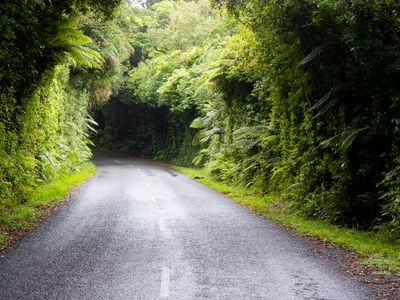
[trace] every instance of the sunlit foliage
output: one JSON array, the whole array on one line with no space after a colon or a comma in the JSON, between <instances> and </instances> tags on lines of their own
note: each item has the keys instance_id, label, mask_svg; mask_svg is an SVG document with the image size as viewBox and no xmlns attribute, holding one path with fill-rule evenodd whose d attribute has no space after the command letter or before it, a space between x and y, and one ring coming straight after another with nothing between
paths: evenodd
<instances>
[{"instance_id":1,"label":"sunlit foliage","mask_svg":"<svg viewBox=\"0 0 400 300\"><path fill-rule=\"evenodd\" d=\"M0 209L5 209L28 199L33 188L42 181L48 181L76 168L91 156L89 134L93 129L94 122L88 114L89 101L96 95L89 88L92 82L97 82L92 74L83 82L78 78L84 73L94 69L103 70L108 58L93 48L93 40L82 32L79 25L80 19L85 14L91 14L105 21L110 18L120 1L58 1L36 0L10 1L2 1L0 11L1 15L0 26L1 33L0 50Z\"/></svg>"}]
</instances>

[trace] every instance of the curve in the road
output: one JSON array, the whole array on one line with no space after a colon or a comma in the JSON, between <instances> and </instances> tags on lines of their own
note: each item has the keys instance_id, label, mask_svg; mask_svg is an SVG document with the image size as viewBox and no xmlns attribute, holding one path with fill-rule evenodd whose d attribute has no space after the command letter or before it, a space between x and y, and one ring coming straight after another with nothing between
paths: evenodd
<instances>
[{"instance_id":1,"label":"curve in the road","mask_svg":"<svg viewBox=\"0 0 400 300\"><path fill-rule=\"evenodd\" d=\"M372 299L370 291L356 280L343 274L334 262L313 253L313 244L290 231L257 216L219 194L194 181L164 167L144 161L103 155L96 157L97 174L79 189L78 194L38 229L12 247L3 252L0 261L0 299L156 299L160 298L185 299Z\"/></svg>"}]
</instances>

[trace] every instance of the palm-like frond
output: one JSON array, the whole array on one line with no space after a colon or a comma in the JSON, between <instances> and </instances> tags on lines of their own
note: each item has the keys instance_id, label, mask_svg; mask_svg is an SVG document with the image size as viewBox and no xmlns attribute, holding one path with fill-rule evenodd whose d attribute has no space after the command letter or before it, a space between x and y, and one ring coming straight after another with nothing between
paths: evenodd
<instances>
[{"instance_id":1,"label":"palm-like frond","mask_svg":"<svg viewBox=\"0 0 400 300\"><path fill-rule=\"evenodd\" d=\"M249 151L250 150L257 145L263 146L266 142L271 141L267 138L271 137L270 132L270 128L264 125L259 125L257 126L250 126L242 127L238 129L234 132L234 141L239 147L245 151Z\"/></svg>"},{"instance_id":2,"label":"palm-like frond","mask_svg":"<svg viewBox=\"0 0 400 300\"><path fill-rule=\"evenodd\" d=\"M313 117L316 118L326 113L327 112L337 104L341 101L340 100L339 98L335 98L331 100L329 100L332 94L333 90L332 88L330 91L323 95L321 99L316 102L309 110L310 111L317 109L318 109L318 113Z\"/></svg>"},{"instance_id":3,"label":"palm-like frond","mask_svg":"<svg viewBox=\"0 0 400 300\"><path fill-rule=\"evenodd\" d=\"M323 46L319 46L314 49L305 57L300 61L299 66L301 66L307 64L311 62L321 54L323 53L324 49L324 47Z\"/></svg>"},{"instance_id":4,"label":"palm-like frond","mask_svg":"<svg viewBox=\"0 0 400 300\"><path fill-rule=\"evenodd\" d=\"M326 101L328 101L331 95L333 90L331 88L331 90L322 96L320 100L319 100L311 107L309 111L320 108Z\"/></svg>"},{"instance_id":5,"label":"palm-like frond","mask_svg":"<svg viewBox=\"0 0 400 300\"><path fill-rule=\"evenodd\" d=\"M64 53L76 64L79 64L90 67L100 67L102 62L102 58L100 54L96 51L86 46L92 43L91 38L85 35L77 29L76 25L71 19L66 19L58 25L57 31L50 43L50 45L52 48Z\"/></svg>"},{"instance_id":6,"label":"palm-like frond","mask_svg":"<svg viewBox=\"0 0 400 300\"><path fill-rule=\"evenodd\" d=\"M100 54L96 51L87 47L81 46L82 45L77 45L75 46L70 48L68 53L69 55L75 62L85 66L98 68L99 67L100 67L102 62L102 58Z\"/></svg>"},{"instance_id":7,"label":"palm-like frond","mask_svg":"<svg viewBox=\"0 0 400 300\"><path fill-rule=\"evenodd\" d=\"M211 140L214 135L220 132L220 128L216 127L214 127L208 130L201 131L202 135L202 136L200 140L200 144L204 144L208 143Z\"/></svg>"},{"instance_id":8,"label":"palm-like frond","mask_svg":"<svg viewBox=\"0 0 400 300\"><path fill-rule=\"evenodd\" d=\"M337 147L341 150L344 151L348 150L350 146L351 146L355 139L360 133L366 129L368 128L366 127L363 128L346 130L339 134L335 136L321 142L319 146L326 147Z\"/></svg>"}]
</instances>

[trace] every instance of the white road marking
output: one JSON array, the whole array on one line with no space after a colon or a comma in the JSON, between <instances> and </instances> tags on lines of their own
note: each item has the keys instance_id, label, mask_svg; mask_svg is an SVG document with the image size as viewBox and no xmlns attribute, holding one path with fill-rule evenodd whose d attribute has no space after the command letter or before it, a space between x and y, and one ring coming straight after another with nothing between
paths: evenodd
<instances>
[{"instance_id":1,"label":"white road marking","mask_svg":"<svg viewBox=\"0 0 400 300\"><path fill-rule=\"evenodd\" d=\"M141 177L145 177L145 175L143 174L141 174Z\"/></svg>"},{"instance_id":2,"label":"white road marking","mask_svg":"<svg viewBox=\"0 0 400 300\"><path fill-rule=\"evenodd\" d=\"M170 239L171 237L171 231L167 227L164 222L163 220L159 220L158 223L159 228L161 233L165 238Z\"/></svg>"},{"instance_id":3,"label":"white road marking","mask_svg":"<svg viewBox=\"0 0 400 300\"><path fill-rule=\"evenodd\" d=\"M150 187L150 185L147 181L146 183L146 186L149 187Z\"/></svg>"},{"instance_id":4,"label":"white road marking","mask_svg":"<svg viewBox=\"0 0 400 300\"><path fill-rule=\"evenodd\" d=\"M122 163L122 162L118 160L114 160L114 162L118 163Z\"/></svg>"},{"instance_id":5,"label":"white road marking","mask_svg":"<svg viewBox=\"0 0 400 300\"><path fill-rule=\"evenodd\" d=\"M159 229L162 231L166 231L166 228L164 222L161 220L159 220L158 225L159 225Z\"/></svg>"},{"instance_id":6,"label":"white road marking","mask_svg":"<svg viewBox=\"0 0 400 300\"><path fill-rule=\"evenodd\" d=\"M134 165L130 165L132 164L128 165L130 167L134 167Z\"/></svg>"},{"instance_id":7,"label":"white road marking","mask_svg":"<svg viewBox=\"0 0 400 300\"><path fill-rule=\"evenodd\" d=\"M141 171L141 169L139 168L137 168L137 171Z\"/></svg>"},{"instance_id":8,"label":"white road marking","mask_svg":"<svg viewBox=\"0 0 400 300\"><path fill-rule=\"evenodd\" d=\"M151 199L153 203L157 203L156 199L157 198L153 197Z\"/></svg>"},{"instance_id":9,"label":"white road marking","mask_svg":"<svg viewBox=\"0 0 400 300\"><path fill-rule=\"evenodd\" d=\"M170 273L170 269L167 267L162 267L161 277L160 290L160 298L168 298L169 296L169 289Z\"/></svg>"}]
</instances>

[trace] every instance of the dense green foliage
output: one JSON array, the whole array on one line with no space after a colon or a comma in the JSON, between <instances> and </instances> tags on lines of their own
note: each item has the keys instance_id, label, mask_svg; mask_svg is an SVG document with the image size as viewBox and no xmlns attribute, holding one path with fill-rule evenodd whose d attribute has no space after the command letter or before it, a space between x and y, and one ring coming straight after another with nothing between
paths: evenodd
<instances>
[{"instance_id":1,"label":"dense green foliage","mask_svg":"<svg viewBox=\"0 0 400 300\"><path fill-rule=\"evenodd\" d=\"M400 88L398 84L400 51L400 4L395 1L325 1L313 0L263 1L253 0L242 6L241 2L227 1L231 9L256 35L256 45L259 62L256 68L261 77L254 82L252 93L256 98L250 109L262 101L267 101L263 107L269 107L269 113L252 126L266 125L253 149L255 155L262 153L259 164L264 170L263 186L280 191L285 198L308 214L338 223L365 228L388 221L392 236L400 238L398 181L398 161ZM254 131L246 133L241 120L234 124L239 143L246 139L254 139ZM238 165L249 155L241 156L231 152L224 155L225 160ZM234 110L243 108L242 103ZM236 151L244 150L240 145Z\"/></svg>"},{"instance_id":2,"label":"dense green foliage","mask_svg":"<svg viewBox=\"0 0 400 300\"><path fill-rule=\"evenodd\" d=\"M47 180L75 167L90 156L88 133L94 124L87 111L92 111L99 126L95 141L99 149L207 167L216 178L231 183L245 185L263 193L274 192L289 208L332 223L359 228L379 228L394 240L400 241L400 84L400 4L394 0L216 0L212 9L207 0L187 1L149 1L146 8L117 7L119 1L65 1L25 0L5 2L1 7L0 76L0 199L22 201L38 181Z\"/></svg>"},{"instance_id":3,"label":"dense green foliage","mask_svg":"<svg viewBox=\"0 0 400 300\"><path fill-rule=\"evenodd\" d=\"M111 77L106 74L107 64L107 56L92 49L92 40L80 30L80 22L85 23L84 14L94 17L106 21L121 1L97 1L91 0L69 1L58 0L54 1L38 0L2 1L0 11L1 16L0 25L1 38L0 45L0 210L7 210L29 199L36 185L43 181L48 181L74 169L91 156L89 134L94 122L88 114L88 107L94 102L90 99L95 95L92 90L100 79ZM99 69L93 73L92 68Z\"/></svg>"},{"instance_id":4,"label":"dense green foliage","mask_svg":"<svg viewBox=\"0 0 400 300\"><path fill-rule=\"evenodd\" d=\"M343 225L365 228L380 227L390 233L393 239L400 239L399 146L400 66L400 8L397 1L365 0L287 0L283 1L263 0L237 1L213 1L221 8L212 12L205 2L161 1L146 9L138 9L136 13L141 22L130 42L136 50L129 79L126 84L128 97L115 98L115 102L105 109L108 115L103 119L106 140L123 151L148 156L187 161L194 156L193 164L204 165L219 179L234 183L240 182L257 190L266 192L274 191L293 209L301 210L306 215ZM129 111L132 127L123 118L124 112ZM168 149L167 139L172 139L174 146ZM186 142L193 137L193 147ZM176 130L162 131L175 126ZM183 144L186 151L180 151ZM112 110L120 110L116 115Z\"/></svg>"},{"instance_id":5,"label":"dense green foliage","mask_svg":"<svg viewBox=\"0 0 400 300\"><path fill-rule=\"evenodd\" d=\"M173 1L166 1L158 2L148 9L133 9L136 24L130 28L130 43L135 50L129 61L132 68L118 92L113 94L109 103L96 112L96 119L99 124L99 132L96 142L99 149L131 154L139 156L179 162L183 164L190 165L199 147L193 147L192 142L195 132L190 126L197 113L196 96L193 95L197 82L189 82L191 74L186 73L195 63L204 50L200 47L208 37L209 31L215 22L212 12L207 0L202 0L197 2ZM197 70L198 76L202 70Z\"/></svg>"}]
</instances>

